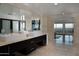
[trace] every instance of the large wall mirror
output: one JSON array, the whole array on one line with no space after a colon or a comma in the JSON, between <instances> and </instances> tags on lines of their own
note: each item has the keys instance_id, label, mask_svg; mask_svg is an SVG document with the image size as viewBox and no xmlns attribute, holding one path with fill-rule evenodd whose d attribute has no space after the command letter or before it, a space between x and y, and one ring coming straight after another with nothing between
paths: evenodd
<instances>
[{"instance_id":1,"label":"large wall mirror","mask_svg":"<svg viewBox=\"0 0 79 59\"><path fill-rule=\"evenodd\" d=\"M17 32L21 32L26 30L26 21L15 20L5 19L0 19L0 33L6 34L9 33Z\"/></svg>"},{"instance_id":2,"label":"large wall mirror","mask_svg":"<svg viewBox=\"0 0 79 59\"><path fill-rule=\"evenodd\" d=\"M19 21L19 26L20 24L19 29L19 31L25 31L26 29L26 22L24 21Z\"/></svg>"}]
</instances>

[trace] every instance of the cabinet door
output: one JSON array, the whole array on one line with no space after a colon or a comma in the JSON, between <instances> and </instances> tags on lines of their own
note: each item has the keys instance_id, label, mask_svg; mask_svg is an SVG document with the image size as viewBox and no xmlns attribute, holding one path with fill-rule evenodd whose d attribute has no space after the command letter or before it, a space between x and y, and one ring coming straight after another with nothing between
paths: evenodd
<instances>
[{"instance_id":1,"label":"cabinet door","mask_svg":"<svg viewBox=\"0 0 79 59\"><path fill-rule=\"evenodd\" d=\"M19 32L19 22L17 21L12 21L12 26L13 24L12 28L13 26L13 32Z\"/></svg>"},{"instance_id":2,"label":"cabinet door","mask_svg":"<svg viewBox=\"0 0 79 59\"><path fill-rule=\"evenodd\" d=\"M4 46L0 47L0 56L5 56L9 55L9 46Z\"/></svg>"}]
</instances>

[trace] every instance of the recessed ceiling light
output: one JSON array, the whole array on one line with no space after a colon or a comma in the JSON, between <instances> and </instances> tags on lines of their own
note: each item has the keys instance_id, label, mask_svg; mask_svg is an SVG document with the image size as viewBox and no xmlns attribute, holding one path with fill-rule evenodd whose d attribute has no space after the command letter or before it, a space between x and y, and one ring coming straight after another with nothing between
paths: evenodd
<instances>
[{"instance_id":1,"label":"recessed ceiling light","mask_svg":"<svg viewBox=\"0 0 79 59\"><path fill-rule=\"evenodd\" d=\"M58 3L54 3L54 5L58 5Z\"/></svg>"},{"instance_id":2,"label":"recessed ceiling light","mask_svg":"<svg viewBox=\"0 0 79 59\"><path fill-rule=\"evenodd\" d=\"M29 3L24 3L24 5L29 6Z\"/></svg>"},{"instance_id":3,"label":"recessed ceiling light","mask_svg":"<svg viewBox=\"0 0 79 59\"><path fill-rule=\"evenodd\" d=\"M64 11L62 14L64 15Z\"/></svg>"}]
</instances>

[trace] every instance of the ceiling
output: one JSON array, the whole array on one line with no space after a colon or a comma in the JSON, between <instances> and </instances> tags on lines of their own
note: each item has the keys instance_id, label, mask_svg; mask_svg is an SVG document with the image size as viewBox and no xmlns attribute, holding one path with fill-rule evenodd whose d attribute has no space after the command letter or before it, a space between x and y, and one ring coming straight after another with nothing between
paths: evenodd
<instances>
[{"instance_id":1,"label":"ceiling","mask_svg":"<svg viewBox=\"0 0 79 59\"><path fill-rule=\"evenodd\" d=\"M61 19L59 20L64 19L72 19L76 16L79 15L79 3L58 3L58 5L54 5L54 3L24 3L20 4L27 7L26 8L28 7L30 11L31 10L37 14L40 15L44 15L53 17L53 15L55 19ZM25 8L25 7L24 6L24 8Z\"/></svg>"},{"instance_id":2,"label":"ceiling","mask_svg":"<svg viewBox=\"0 0 79 59\"><path fill-rule=\"evenodd\" d=\"M25 3L24 5L29 7L30 8L35 12L40 15L45 15L53 17L54 15L54 18L56 21L60 21L64 20L64 22L68 22L66 21L70 22L73 22L74 21L74 17L79 15L79 3L58 3L58 5L56 5L53 3L27 3L29 4Z\"/></svg>"},{"instance_id":3,"label":"ceiling","mask_svg":"<svg viewBox=\"0 0 79 59\"><path fill-rule=\"evenodd\" d=\"M77 3L59 3L58 5L54 5L54 3L26 3L23 5L27 6L37 13L40 14L53 16L54 15L58 15L63 13L69 15L73 15L71 16L78 15L79 13L79 4Z\"/></svg>"}]
</instances>

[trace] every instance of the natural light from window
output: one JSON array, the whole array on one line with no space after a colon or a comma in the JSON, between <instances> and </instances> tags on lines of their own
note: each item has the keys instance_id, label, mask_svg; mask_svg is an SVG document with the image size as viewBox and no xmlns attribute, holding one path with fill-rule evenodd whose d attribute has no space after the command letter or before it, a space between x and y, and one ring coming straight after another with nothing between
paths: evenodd
<instances>
[{"instance_id":1,"label":"natural light from window","mask_svg":"<svg viewBox=\"0 0 79 59\"><path fill-rule=\"evenodd\" d=\"M54 24L54 28L63 28L63 24Z\"/></svg>"},{"instance_id":2,"label":"natural light from window","mask_svg":"<svg viewBox=\"0 0 79 59\"><path fill-rule=\"evenodd\" d=\"M74 28L74 24L72 23L67 23L66 25L65 23L65 28Z\"/></svg>"}]
</instances>

